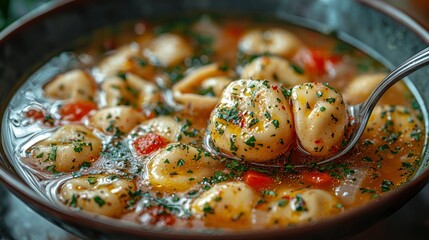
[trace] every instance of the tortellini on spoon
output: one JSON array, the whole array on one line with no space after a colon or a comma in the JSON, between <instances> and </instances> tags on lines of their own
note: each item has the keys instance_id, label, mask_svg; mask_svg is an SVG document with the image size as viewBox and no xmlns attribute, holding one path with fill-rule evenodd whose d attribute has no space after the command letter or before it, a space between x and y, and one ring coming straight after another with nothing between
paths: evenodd
<instances>
[{"instance_id":1,"label":"tortellini on spoon","mask_svg":"<svg viewBox=\"0 0 429 240\"><path fill-rule=\"evenodd\" d=\"M239 80L231 83L224 91L220 99L218 104L211 114L210 120L208 126L208 130L211 140L215 146L220 152L248 161L260 162L272 159L286 152L293 142L295 134L293 117L291 108L285 95L287 90L266 80Z\"/></svg>"},{"instance_id":2,"label":"tortellini on spoon","mask_svg":"<svg viewBox=\"0 0 429 240\"><path fill-rule=\"evenodd\" d=\"M292 90L291 98L293 107L294 117L296 132L300 145L309 153L314 156L326 156L336 152L340 148L345 135L346 128L349 122L347 110L341 94L327 84L317 83L306 83L301 85L295 86Z\"/></svg>"}]
</instances>

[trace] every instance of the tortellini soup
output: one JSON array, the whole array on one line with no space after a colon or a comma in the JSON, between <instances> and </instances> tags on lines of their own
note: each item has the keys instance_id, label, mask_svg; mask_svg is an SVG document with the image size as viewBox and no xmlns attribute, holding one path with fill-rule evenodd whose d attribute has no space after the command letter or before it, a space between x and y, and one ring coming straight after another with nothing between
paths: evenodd
<instances>
[{"instance_id":1,"label":"tortellini soup","mask_svg":"<svg viewBox=\"0 0 429 240\"><path fill-rule=\"evenodd\" d=\"M23 85L27 93L14 96L21 101L11 113L16 136L20 136L17 145L18 163L31 179L36 179L32 185L56 203L72 211L82 211L141 224L180 229L205 229L241 230L296 226L334 216L379 198L408 181L418 168L425 139L422 115L414 97L403 83L398 83L384 95L372 114L364 134L354 149L344 157L327 164L316 164L336 153L347 143L354 126L347 107L363 102L388 72L385 67L359 50L331 36L326 36L310 30L269 20L235 19L221 19L207 15L161 22L139 21L97 31L77 44L73 51L61 53L44 66Z\"/></svg>"}]
</instances>

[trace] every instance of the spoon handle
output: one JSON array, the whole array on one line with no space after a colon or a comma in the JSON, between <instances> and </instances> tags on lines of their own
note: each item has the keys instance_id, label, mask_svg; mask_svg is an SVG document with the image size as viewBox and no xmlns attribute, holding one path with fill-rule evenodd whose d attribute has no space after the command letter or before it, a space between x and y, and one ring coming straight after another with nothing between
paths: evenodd
<instances>
[{"instance_id":1,"label":"spoon handle","mask_svg":"<svg viewBox=\"0 0 429 240\"><path fill-rule=\"evenodd\" d=\"M360 109L359 116L362 120L361 125L366 125L368 119L373 109L383 94L392 86L397 82L402 79L406 76L410 74L424 66L429 64L429 47L428 47L411 57L396 68L385 77L375 89L371 94L367 100L363 103Z\"/></svg>"},{"instance_id":2,"label":"spoon handle","mask_svg":"<svg viewBox=\"0 0 429 240\"><path fill-rule=\"evenodd\" d=\"M404 62L399 66L387 75L374 90L366 101L360 104L352 106L349 109L352 116L354 116L355 122L355 130L350 138L350 141L347 145L341 152L334 156L323 161L317 164L323 164L329 162L338 158L344 155L351 150L358 141L360 137L364 131L368 122L370 116L374 108L378 101L381 97L390 87L403 78L413 72L419 69L424 66L429 64L429 47L428 47L413 56Z\"/></svg>"},{"instance_id":3,"label":"spoon handle","mask_svg":"<svg viewBox=\"0 0 429 240\"><path fill-rule=\"evenodd\" d=\"M356 135L359 136L363 133L369 119L371 113L378 101L381 97L390 87L403 78L408 75L424 66L429 65L429 47L428 47L411 57L396 68L385 77L375 89L371 94L367 100L359 107L359 113L358 119L360 120Z\"/></svg>"}]
</instances>

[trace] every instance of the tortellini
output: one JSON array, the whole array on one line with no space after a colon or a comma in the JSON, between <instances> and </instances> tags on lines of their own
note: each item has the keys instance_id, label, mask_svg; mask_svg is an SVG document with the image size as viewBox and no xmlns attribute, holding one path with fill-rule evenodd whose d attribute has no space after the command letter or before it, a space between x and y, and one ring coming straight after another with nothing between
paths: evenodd
<instances>
[{"instance_id":1,"label":"tortellini","mask_svg":"<svg viewBox=\"0 0 429 240\"><path fill-rule=\"evenodd\" d=\"M63 126L56 130L54 134L47 139L40 142L32 147L32 158L40 168L53 172L70 172L79 170L79 167L85 162L91 162L97 159L102 149L102 145L101 140L85 127L78 125L66 125L68 126Z\"/></svg>"},{"instance_id":2,"label":"tortellini","mask_svg":"<svg viewBox=\"0 0 429 240\"><path fill-rule=\"evenodd\" d=\"M354 77L344 90L342 94L346 103L351 105L355 105L363 102L368 99L370 95L384 78L387 76L387 73L380 72L382 73L369 73L361 75ZM384 94L383 98L380 99L380 103L383 103L383 99L387 97L391 96L388 102L393 103L399 94L403 94L406 90L404 84L395 84Z\"/></svg>"},{"instance_id":3,"label":"tortellini","mask_svg":"<svg viewBox=\"0 0 429 240\"><path fill-rule=\"evenodd\" d=\"M309 81L307 76L302 72L295 70L294 66L286 60L278 57L270 56L262 56L255 59L244 67L241 74L241 79L254 79L269 80L273 82L281 83L284 87L290 87L307 82Z\"/></svg>"},{"instance_id":4,"label":"tortellini","mask_svg":"<svg viewBox=\"0 0 429 240\"><path fill-rule=\"evenodd\" d=\"M292 90L292 96L291 96L293 108L295 126L297 136L302 147L312 155L317 156L326 156L336 152L339 148L345 136L345 131L348 124L348 115L346 107L341 94L331 87L325 84L319 83L306 83L301 85L295 86Z\"/></svg>"},{"instance_id":5,"label":"tortellini","mask_svg":"<svg viewBox=\"0 0 429 240\"><path fill-rule=\"evenodd\" d=\"M170 116L162 116L145 121L134 129L129 135L129 139L133 142L137 137L144 136L149 133L154 133L160 136L164 139L169 143L181 142L182 143L190 143L196 140L196 137L200 136L200 131L192 127L192 123L186 120L184 121L178 119Z\"/></svg>"},{"instance_id":6,"label":"tortellini","mask_svg":"<svg viewBox=\"0 0 429 240\"><path fill-rule=\"evenodd\" d=\"M292 33L280 28L272 28L265 30L252 30L248 32L240 39L238 47L241 51L247 54L252 55L261 55L267 53L284 57L288 58L292 57L302 44L299 38Z\"/></svg>"},{"instance_id":7,"label":"tortellini","mask_svg":"<svg viewBox=\"0 0 429 240\"><path fill-rule=\"evenodd\" d=\"M231 81L226 70L222 70L218 64L211 64L196 69L193 71L182 80L174 85L172 89L175 100L190 110L210 112L215 106L222 91Z\"/></svg>"},{"instance_id":8,"label":"tortellini","mask_svg":"<svg viewBox=\"0 0 429 240\"><path fill-rule=\"evenodd\" d=\"M293 117L291 108L285 95L287 95L287 90L268 81L256 80L238 80L230 84L224 91L218 104L211 114L208 128L213 144L223 153L243 159L246 161L253 161L258 162L270 160L286 152L293 141L295 135Z\"/></svg>"},{"instance_id":9,"label":"tortellini","mask_svg":"<svg viewBox=\"0 0 429 240\"><path fill-rule=\"evenodd\" d=\"M49 98L61 100L67 100L73 102L81 100L85 101L89 100L93 100L95 93L95 85L94 81L90 75L84 71L79 69L75 69L61 74L56 77L44 87L45 95Z\"/></svg>"},{"instance_id":10,"label":"tortellini","mask_svg":"<svg viewBox=\"0 0 429 240\"><path fill-rule=\"evenodd\" d=\"M397 141L410 142L419 141L422 137L423 131L422 133L423 127L422 122L419 120L414 112L406 107L397 105L393 106L389 105L378 105L373 110L366 128L363 134L364 137L376 140L381 140L393 143Z\"/></svg>"},{"instance_id":11,"label":"tortellini","mask_svg":"<svg viewBox=\"0 0 429 240\"><path fill-rule=\"evenodd\" d=\"M123 78L121 78L116 76L105 79L107 80L102 84L102 88L104 92L106 104L107 107L111 107L123 105L130 105L138 107L143 107L149 106L156 103L160 101L160 89L153 83L145 80L131 73L126 73Z\"/></svg>"},{"instance_id":12,"label":"tortellini","mask_svg":"<svg viewBox=\"0 0 429 240\"><path fill-rule=\"evenodd\" d=\"M178 35L173 33L165 33L152 40L152 41L149 45L149 47L144 50L144 55L149 59L152 64L161 66L165 67L169 67L180 63L186 58L192 56L192 49L189 44L185 39Z\"/></svg>"},{"instance_id":13,"label":"tortellini","mask_svg":"<svg viewBox=\"0 0 429 240\"><path fill-rule=\"evenodd\" d=\"M168 145L149 160L146 166L147 180L154 190L170 193L177 192L183 192L188 190L203 180L203 178L210 178L220 166L219 162L211 157L210 154L203 150L181 143L173 143Z\"/></svg>"},{"instance_id":14,"label":"tortellini","mask_svg":"<svg viewBox=\"0 0 429 240\"><path fill-rule=\"evenodd\" d=\"M257 214L260 219L256 220L261 224L269 226L277 224L279 225L286 226L292 224L307 222L328 216L335 212L340 211L336 207L338 200L325 190L317 189L311 189L293 190L287 189L285 190L281 190L275 197L259 207L257 211L263 211Z\"/></svg>"},{"instance_id":15,"label":"tortellini","mask_svg":"<svg viewBox=\"0 0 429 240\"><path fill-rule=\"evenodd\" d=\"M135 188L134 183L128 180L122 179L115 175L86 175L88 176L83 176L66 181L60 190L59 197L61 201L70 207L110 217L118 217L122 216L126 209L127 203L130 199L130 195L129 192L134 192Z\"/></svg>"},{"instance_id":16,"label":"tortellini","mask_svg":"<svg viewBox=\"0 0 429 240\"><path fill-rule=\"evenodd\" d=\"M143 115L139 112L131 107L127 106L120 106L116 107L106 108L96 112L90 119L90 125L96 128L102 132L106 134L117 135L122 135L127 133L133 129L137 125L145 119Z\"/></svg>"},{"instance_id":17,"label":"tortellini","mask_svg":"<svg viewBox=\"0 0 429 240\"><path fill-rule=\"evenodd\" d=\"M154 72L153 66L147 63L145 59L141 55L141 47L136 43L132 43L122 47L118 49L111 55L104 59L99 65L95 73L101 82L107 77L116 76L120 73L130 72L136 74L141 77L147 79L153 76Z\"/></svg>"},{"instance_id":18,"label":"tortellini","mask_svg":"<svg viewBox=\"0 0 429 240\"><path fill-rule=\"evenodd\" d=\"M245 228L251 224L252 215L252 211L255 201L255 195L253 191L249 186L242 182L229 182L227 183L223 183L217 184L197 198L192 204L191 209L192 212L203 219L206 226L212 227Z\"/></svg>"}]
</instances>

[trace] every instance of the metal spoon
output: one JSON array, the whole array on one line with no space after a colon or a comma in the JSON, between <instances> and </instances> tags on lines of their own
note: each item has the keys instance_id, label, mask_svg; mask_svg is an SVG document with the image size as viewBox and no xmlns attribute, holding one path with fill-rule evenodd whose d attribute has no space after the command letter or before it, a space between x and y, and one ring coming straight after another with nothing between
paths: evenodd
<instances>
[{"instance_id":1,"label":"metal spoon","mask_svg":"<svg viewBox=\"0 0 429 240\"><path fill-rule=\"evenodd\" d=\"M325 164L343 156L351 150L356 144L365 130L367 123L372 112L379 100L386 91L397 82L422 67L429 64L429 47L428 47L411 57L387 75L379 84L371 94L366 101L357 105L352 105L348 106L348 112L351 117L354 128L348 140L348 144L335 155L316 163L318 165ZM209 152L220 157L232 158L240 160L239 158L231 156L215 150L212 144L209 133L207 134L204 140L204 144ZM282 166L271 165L263 163L250 163L252 164L265 167L280 167ZM293 167L304 167L308 165L296 165Z\"/></svg>"},{"instance_id":2,"label":"metal spoon","mask_svg":"<svg viewBox=\"0 0 429 240\"><path fill-rule=\"evenodd\" d=\"M353 120L354 128L347 145L339 152L337 154L317 163L318 165L330 162L343 156L353 148L363 133L373 110L379 100L386 91L397 82L420 68L429 64L429 47L428 47L411 57L396 68L385 77L374 90L365 102L355 105L348 106L348 111Z\"/></svg>"}]
</instances>

